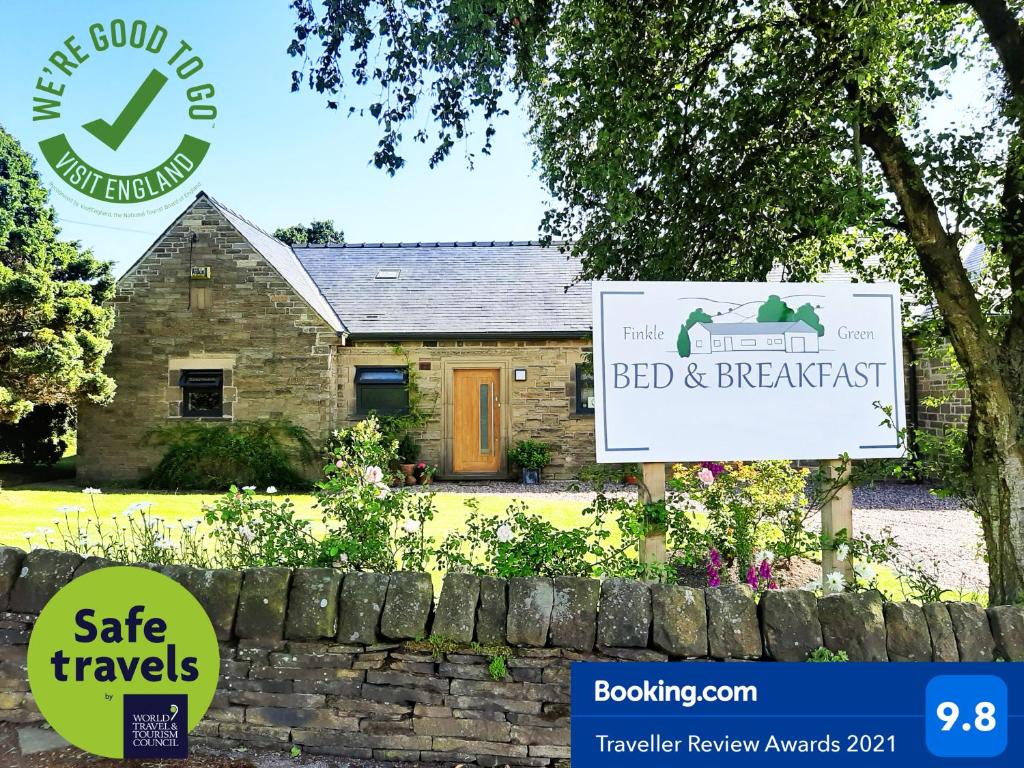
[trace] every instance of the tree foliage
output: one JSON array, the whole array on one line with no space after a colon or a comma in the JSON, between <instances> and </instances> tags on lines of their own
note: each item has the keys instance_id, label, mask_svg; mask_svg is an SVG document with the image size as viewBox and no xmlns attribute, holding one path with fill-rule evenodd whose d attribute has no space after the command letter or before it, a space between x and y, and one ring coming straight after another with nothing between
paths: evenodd
<instances>
[{"instance_id":1,"label":"tree foliage","mask_svg":"<svg viewBox=\"0 0 1024 768\"><path fill-rule=\"evenodd\" d=\"M344 234L342 230L335 229L333 220L314 220L308 225L300 224L276 229L273 236L289 245L325 245L331 243L339 244L344 243Z\"/></svg>"},{"instance_id":2,"label":"tree foliage","mask_svg":"<svg viewBox=\"0 0 1024 768\"><path fill-rule=\"evenodd\" d=\"M61 240L52 207L31 159L14 138L0 127L0 422L17 422L37 406L73 405L80 396L101 404L113 396L114 382L101 371L110 346L108 336L113 324L113 312L102 305L113 293L110 264L97 260L75 242Z\"/></svg>"},{"instance_id":3,"label":"tree foliage","mask_svg":"<svg viewBox=\"0 0 1024 768\"><path fill-rule=\"evenodd\" d=\"M812 279L837 262L866 278L893 279L920 304L936 308L930 326L949 336L974 406L965 445L970 498L983 520L993 603L1024 598L1024 285L1024 7L1008 0L809 0L704 0L688 3L593 0L475 0L327 3L319 13L311 0L295 0L297 19L291 53L307 58L293 78L335 98L347 87L371 93L368 110L383 128L374 162L392 173L402 166L403 127L430 116L434 123L413 133L414 140L436 142L431 164L439 162L481 117L486 151L506 93L525 98L538 168L554 202L540 226L544 237L568 239L583 259L583 277L662 279L760 280L778 267L788 280ZM950 96L949 80L970 69L981 82L980 108L945 126L934 116L935 107ZM958 255L968 237L981 238L988 254L984 279L972 282Z\"/></svg>"}]
</instances>

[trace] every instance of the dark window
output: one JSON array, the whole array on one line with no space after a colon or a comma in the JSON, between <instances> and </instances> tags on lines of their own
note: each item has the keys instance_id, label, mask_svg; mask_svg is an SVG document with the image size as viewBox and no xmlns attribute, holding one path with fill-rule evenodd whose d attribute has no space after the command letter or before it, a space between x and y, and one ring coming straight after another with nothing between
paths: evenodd
<instances>
[{"instance_id":1,"label":"dark window","mask_svg":"<svg viewBox=\"0 0 1024 768\"><path fill-rule=\"evenodd\" d=\"M223 370L186 370L181 373L179 380L179 385L182 389L182 417L223 417Z\"/></svg>"},{"instance_id":2,"label":"dark window","mask_svg":"<svg viewBox=\"0 0 1024 768\"><path fill-rule=\"evenodd\" d=\"M404 367L362 367L356 369L355 384L357 413L362 414L373 412L380 414L396 414L406 412L409 406L408 385L408 370Z\"/></svg>"},{"instance_id":3,"label":"dark window","mask_svg":"<svg viewBox=\"0 0 1024 768\"><path fill-rule=\"evenodd\" d=\"M586 365L581 363L576 365L575 369L576 397L576 412L580 414L594 414L594 399L595 395L593 369Z\"/></svg>"}]
</instances>

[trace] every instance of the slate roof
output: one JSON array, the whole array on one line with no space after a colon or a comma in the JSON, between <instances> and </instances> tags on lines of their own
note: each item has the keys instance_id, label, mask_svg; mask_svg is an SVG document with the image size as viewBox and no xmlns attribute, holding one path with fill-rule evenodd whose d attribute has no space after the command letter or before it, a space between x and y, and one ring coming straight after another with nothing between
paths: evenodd
<instances>
[{"instance_id":1,"label":"slate roof","mask_svg":"<svg viewBox=\"0 0 1024 768\"><path fill-rule=\"evenodd\" d=\"M204 196L236 229L249 244L266 259L310 306L315 312L337 332L345 332L346 326L287 244L275 238L204 192L200 192L198 196Z\"/></svg>"},{"instance_id":2,"label":"slate roof","mask_svg":"<svg viewBox=\"0 0 1024 768\"><path fill-rule=\"evenodd\" d=\"M736 323L699 323L699 325L706 329L714 336L738 334L747 335L762 335L782 333L817 333L805 322L800 320L787 322L758 322Z\"/></svg>"},{"instance_id":3,"label":"slate roof","mask_svg":"<svg viewBox=\"0 0 1024 768\"><path fill-rule=\"evenodd\" d=\"M579 270L578 260L559 252L557 246L543 247L532 241L493 242L385 243L295 247L294 253L354 338L519 336L568 337L587 335L592 330L590 283L572 284ZM380 270L399 270L397 279L378 279Z\"/></svg>"}]
</instances>

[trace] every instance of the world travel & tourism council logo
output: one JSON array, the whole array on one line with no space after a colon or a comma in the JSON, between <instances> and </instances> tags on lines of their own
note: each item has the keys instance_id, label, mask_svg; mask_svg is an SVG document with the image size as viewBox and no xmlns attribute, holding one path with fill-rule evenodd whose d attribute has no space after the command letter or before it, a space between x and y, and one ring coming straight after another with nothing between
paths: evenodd
<instances>
[{"instance_id":1,"label":"world travel & tourism council logo","mask_svg":"<svg viewBox=\"0 0 1024 768\"><path fill-rule=\"evenodd\" d=\"M72 34L50 53L34 85L32 120L46 126L46 136L38 142L45 160L66 184L85 196L107 203L124 204L144 203L172 192L194 175L211 145L202 135L211 134L217 114L214 85L206 80L204 60L187 40L173 37L166 27L143 20L116 19L90 24L84 34ZM111 98L111 104L97 105L98 93Z\"/></svg>"},{"instance_id":2,"label":"world travel & tourism council logo","mask_svg":"<svg viewBox=\"0 0 1024 768\"><path fill-rule=\"evenodd\" d=\"M31 634L28 652L28 681L39 709L54 730L77 747L97 755L113 758L185 758L188 753L188 732L196 726L212 701L219 675L219 650L213 626L200 604L184 587L161 573L138 567L109 567L88 573L67 584L46 604Z\"/></svg>"}]
</instances>

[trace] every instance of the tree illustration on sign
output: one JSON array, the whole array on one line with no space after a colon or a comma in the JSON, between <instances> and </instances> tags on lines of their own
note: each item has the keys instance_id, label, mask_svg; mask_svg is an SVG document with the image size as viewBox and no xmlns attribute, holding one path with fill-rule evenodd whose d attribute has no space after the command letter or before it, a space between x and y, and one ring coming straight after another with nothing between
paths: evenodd
<instances>
[{"instance_id":1,"label":"tree illustration on sign","mask_svg":"<svg viewBox=\"0 0 1024 768\"><path fill-rule=\"evenodd\" d=\"M679 356L684 358L689 357L691 351L689 333L689 329L698 323L709 323L713 322L711 316L704 312L702 308L698 308L691 312L684 324L682 324L677 339L677 349Z\"/></svg>"},{"instance_id":2,"label":"tree illustration on sign","mask_svg":"<svg viewBox=\"0 0 1024 768\"><path fill-rule=\"evenodd\" d=\"M772 295L758 308L757 322L761 323L776 322L795 322L802 321L815 330L820 338L824 333L824 328L812 304L806 303L794 310L777 295Z\"/></svg>"}]
</instances>

